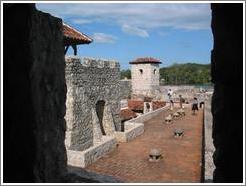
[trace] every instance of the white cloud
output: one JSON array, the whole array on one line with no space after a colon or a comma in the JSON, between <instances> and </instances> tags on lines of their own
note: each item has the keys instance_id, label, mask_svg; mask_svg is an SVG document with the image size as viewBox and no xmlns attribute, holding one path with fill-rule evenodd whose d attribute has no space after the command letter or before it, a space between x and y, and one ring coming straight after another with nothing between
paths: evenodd
<instances>
[{"instance_id":1,"label":"white cloud","mask_svg":"<svg viewBox=\"0 0 246 186\"><path fill-rule=\"evenodd\" d=\"M147 31L146 30L135 27L128 25L123 25L122 27L122 31L131 35L136 35L144 38L149 37L149 35Z\"/></svg>"},{"instance_id":2,"label":"white cloud","mask_svg":"<svg viewBox=\"0 0 246 186\"><path fill-rule=\"evenodd\" d=\"M92 20L84 19L73 19L72 22L76 24L88 24L94 22Z\"/></svg>"},{"instance_id":3,"label":"white cloud","mask_svg":"<svg viewBox=\"0 0 246 186\"><path fill-rule=\"evenodd\" d=\"M157 28L169 27L179 29L189 30L193 30L210 29L211 12L209 3L205 4L203 3L201 4L197 3L193 4L189 3L188 4L180 3L117 3L95 3L91 4L87 3L73 4L65 4L61 3L57 4L47 4L43 3L41 4L37 4L38 8L44 11L57 15L61 15L63 19L69 18L72 19L83 19L91 21L91 22L96 20L99 22L114 24L116 24L121 27L123 31L129 31L133 33L135 27L135 33L139 32L141 37L146 36L149 30Z\"/></svg>"},{"instance_id":4,"label":"white cloud","mask_svg":"<svg viewBox=\"0 0 246 186\"><path fill-rule=\"evenodd\" d=\"M158 34L163 37L170 35L169 34L169 33L161 31L159 31Z\"/></svg>"},{"instance_id":5,"label":"white cloud","mask_svg":"<svg viewBox=\"0 0 246 186\"><path fill-rule=\"evenodd\" d=\"M92 37L94 41L94 42L101 43L114 43L117 38L114 36L108 34L102 33L94 33Z\"/></svg>"}]
</instances>

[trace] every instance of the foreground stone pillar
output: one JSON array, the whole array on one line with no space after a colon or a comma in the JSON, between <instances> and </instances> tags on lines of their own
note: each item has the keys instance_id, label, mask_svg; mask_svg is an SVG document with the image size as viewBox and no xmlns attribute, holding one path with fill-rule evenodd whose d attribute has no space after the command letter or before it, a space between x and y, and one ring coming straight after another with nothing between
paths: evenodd
<instances>
[{"instance_id":1,"label":"foreground stone pillar","mask_svg":"<svg viewBox=\"0 0 246 186\"><path fill-rule=\"evenodd\" d=\"M62 25L62 20L54 17L48 14L37 11L34 4L13 4L3 3L3 23L4 27L3 32L4 59L3 63L4 67L4 103L3 107L4 111L3 131L4 135L3 142L3 182L63 182L66 171L66 152L64 143L65 135L65 122L64 118L65 112L66 87L65 80L65 68Z\"/></svg>"},{"instance_id":2,"label":"foreground stone pillar","mask_svg":"<svg viewBox=\"0 0 246 186\"><path fill-rule=\"evenodd\" d=\"M212 28L214 39L214 47L212 53L212 81L214 84L214 92L212 100L213 128L213 133L214 145L216 149L214 155L214 161L216 168L214 172L214 182L243 182L243 99L243 23L243 3L239 4L212 4Z\"/></svg>"}]
</instances>

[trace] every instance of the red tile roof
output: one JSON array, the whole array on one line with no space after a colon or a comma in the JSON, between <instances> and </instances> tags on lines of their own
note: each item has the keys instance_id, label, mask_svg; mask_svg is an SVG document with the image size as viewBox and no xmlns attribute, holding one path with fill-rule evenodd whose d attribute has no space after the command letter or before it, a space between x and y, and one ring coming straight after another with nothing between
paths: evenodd
<instances>
[{"instance_id":1,"label":"red tile roof","mask_svg":"<svg viewBox=\"0 0 246 186\"><path fill-rule=\"evenodd\" d=\"M153 110L154 110L164 107L166 104L166 102L162 101L152 101Z\"/></svg>"},{"instance_id":2,"label":"red tile roof","mask_svg":"<svg viewBox=\"0 0 246 186\"><path fill-rule=\"evenodd\" d=\"M77 45L78 44L88 44L92 42L93 40L91 38L75 29L68 25L64 23L63 24L63 28L64 40L64 44L65 46L73 44Z\"/></svg>"},{"instance_id":3,"label":"red tile roof","mask_svg":"<svg viewBox=\"0 0 246 186\"><path fill-rule=\"evenodd\" d=\"M128 100L128 108L134 111L143 111L144 105L144 101L138 100Z\"/></svg>"},{"instance_id":4,"label":"red tile roof","mask_svg":"<svg viewBox=\"0 0 246 186\"><path fill-rule=\"evenodd\" d=\"M138 58L135 60L128 63L133 64L142 64L151 63L158 64L163 63L159 60L151 57L144 57L142 58Z\"/></svg>"},{"instance_id":5,"label":"red tile roof","mask_svg":"<svg viewBox=\"0 0 246 186\"><path fill-rule=\"evenodd\" d=\"M129 120L133 118L137 117L136 113L129 109L124 109L120 111L120 115L121 121L124 121Z\"/></svg>"}]
</instances>

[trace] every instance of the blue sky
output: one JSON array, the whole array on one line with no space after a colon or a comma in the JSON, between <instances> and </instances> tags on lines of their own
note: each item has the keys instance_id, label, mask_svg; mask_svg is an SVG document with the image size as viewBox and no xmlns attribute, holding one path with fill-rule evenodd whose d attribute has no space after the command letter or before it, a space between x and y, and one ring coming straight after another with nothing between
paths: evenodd
<instances>
[{"instance_id":1,"label":"blue sky","mask_svg":"<svg viewBox=\"0 0 246 186\"><path fill-rule=\"evenodd\" d=\"M130 68L129 62L139 57L154 57L162 61L161 67L168 66L174 63L181 63L192 62L204 64L210 63L210 54L213 44L213 39L210 26L211 16L210 4L180 3L92 3L59 3L55 4L47 3L38 3L37 8L42 11L49 13L57 17L62 18L64 22L92 38L94 40L90 45L78 45L78 56L85 57L92 57L117 60L120 64L122 69ZM67 54L72 54L71 48Z\"/></svg>"}]
</instances>

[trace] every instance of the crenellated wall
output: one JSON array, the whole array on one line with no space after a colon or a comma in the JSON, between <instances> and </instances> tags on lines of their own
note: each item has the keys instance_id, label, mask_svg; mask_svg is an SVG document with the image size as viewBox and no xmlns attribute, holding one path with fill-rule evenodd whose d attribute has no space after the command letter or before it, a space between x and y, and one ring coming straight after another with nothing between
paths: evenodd
<instances>
[{"instance_id":1,"label":"crenellated wall","mask_svg":"<svg viewBox=\"0 0 246 186\"><path fill-rule=\"evenodd\" d=\"M120 86L119 79L120 81L120 67L118 62L100 59L88 58L81 59L73 56L74 57L66 57L66 70L67 98L66 105L67 109L65 118L67 123L66 140L65 142L68 149L81 151L87 149L99 141L101 141L102 135L112 136L114 132L120 130L120 119L119 115L120 111L120 96L119 92Z\"/></svg>"}]
</instances>

